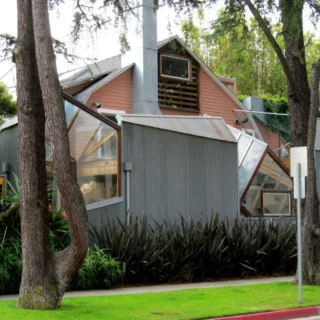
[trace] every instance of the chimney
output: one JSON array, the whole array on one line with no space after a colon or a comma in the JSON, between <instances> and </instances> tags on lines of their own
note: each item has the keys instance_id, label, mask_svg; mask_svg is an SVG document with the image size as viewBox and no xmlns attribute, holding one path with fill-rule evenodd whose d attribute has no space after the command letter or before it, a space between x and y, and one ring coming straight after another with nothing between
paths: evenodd
<instances>
[{"instance_id":1,"label":"chimney","mask_svg":"<svg viewBox=\"0 0 320 320\"><path fill-rule=\"evenodd\" d=\"M138 0L138 8L134 11L138 16L138 28L131 28L131 32L127 37L131 49L122 56L121 63L124 66L135 63L132 74L132 113L137 114L161 114L158 104L158 65L157 42L157 14L155 9L153 0Z\"/></svg>"}]
</instances>

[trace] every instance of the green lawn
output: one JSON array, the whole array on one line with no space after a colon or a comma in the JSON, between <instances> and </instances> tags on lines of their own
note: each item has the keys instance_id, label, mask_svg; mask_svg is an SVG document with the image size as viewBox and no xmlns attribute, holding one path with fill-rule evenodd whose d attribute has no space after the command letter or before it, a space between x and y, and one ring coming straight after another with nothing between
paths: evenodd
<instances>
[{"instance_id":1,"label":"green lawn","mask_svg":"<svg viewBox=\"0 0 320 320\"><path fill-rule=\"evenodd\" d=\"M297 286L286 283L272 283L266 284L246 286L188 290L172 292L112 296L106 297L74 298L64 298L61 309L49 311L34 311L17 309L15 301L8 301L0 302L0 319L5 320L9 319L36 320L89 320L93 319L122 320L145 319L149 320L156 319L204 319L212 317L294 308L304 306L320 306L320 287L304 286L303 291L304 305L297 304Z\"/></svg>"}]
</instances>

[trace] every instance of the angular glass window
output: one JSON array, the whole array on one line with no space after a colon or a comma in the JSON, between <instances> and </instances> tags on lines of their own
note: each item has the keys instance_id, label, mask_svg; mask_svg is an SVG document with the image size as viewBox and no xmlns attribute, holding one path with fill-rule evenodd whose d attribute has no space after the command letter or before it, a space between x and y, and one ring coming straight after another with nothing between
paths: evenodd
<instances>
[{"instance_id":1,"label":"angular glass window","mask_svg":"<svg viewBox=\"0 0 320 320\"><path fill-rule=\"evenodd\" d=\"M167 55L161 55L160 66L160 73L162 77L166 77L183 80L191 80L191 62L189 59Z\"/></svg>"},{"instance_id":2,"label":"angular glass window","mask_svg":"<svg viewBox=\"0 0 320 320\"><path fill-rule=\"evenodd\" d=\"M291 200L292 180L279 164L267 152L259 168L257 173L251 183L247 192L243 198L242 205L254 216L268 216L291 215Z\"/></svg>"},{"instance_id":3,"label":"angular glass window","mask_svg":"<svg viewBox=\"0 0 320 320\"><path fill-rule=\"evenodd\" d=\"M118 164L119 164L118 151L118 131L117 126L111 126L103 121L66 100L65 101L65 111L69 135L71 165L73 172L76 177L86 204L100 201L119 196L118 183L119 179ZM48 135L46 139L47 143L46 149L47 153L47 173L52 192L52 203L56 209L61 206L61 202L55 179L53 173L53 162L50 141Z\"/></svg>"}]
</instances>

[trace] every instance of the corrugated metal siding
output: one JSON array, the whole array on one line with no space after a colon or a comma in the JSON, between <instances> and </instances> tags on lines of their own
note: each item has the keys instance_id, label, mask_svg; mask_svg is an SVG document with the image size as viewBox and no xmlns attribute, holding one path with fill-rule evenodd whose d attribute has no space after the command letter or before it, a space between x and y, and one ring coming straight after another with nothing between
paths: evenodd
<instances>
[{"instance_id":1,"label":"corrugated metal siding","mask_svg":"<svg viewBox=\"0 0 320 320\"><path fill-rule=\"evenodd\" d=\"M11 182L13 182L13 172L18 175L19 171L18 158L18 125L13 126L0 131L0 175L5 175L5 172L2 171L2 163L10 163L10 171L8 175L7 174L7 179Z\"/></svg>"},{"instance_id":2,"label":"corrugated metal siding","mask_svg":"<svg viewBox=\"0 0 320 320\"><path fill-rule=\"evenodd\" d=\"M126 219L126 218L124 214L124 202L120 202L115 204L104 207L99 208L92 210L87 210L89 226L89 230L93 228L94 227L100 228L104 226L108 221L108 219L112 220L114 219L115 220L119 219L122 223L125 223ZM89 237L90 242L94 242L91 236L89 236Z\"/></svg>"},{"instance_id":3,"label":"corrugated metal siding","mask_svg":"<svg viewBox=\"0 0 320 320\"><path fill-rule=\"evenodd\" d=\"M123 161L132 161L134 170L130 173L131 207L133 215L144 215L155 218L159 221L166 219L176 220L181 215L197 218L202 211L206 215L219 212L222 217L237 218L238 202L237 161L237 148L236 144L188 135L127 123L123 123Z\"/></svg>"}]
</instances>

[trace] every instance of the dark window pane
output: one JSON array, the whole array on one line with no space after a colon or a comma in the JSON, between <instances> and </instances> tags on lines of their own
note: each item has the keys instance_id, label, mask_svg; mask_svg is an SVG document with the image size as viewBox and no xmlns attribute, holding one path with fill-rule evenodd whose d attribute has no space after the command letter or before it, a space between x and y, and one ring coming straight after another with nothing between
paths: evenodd
<instances>
[{"instance_id":1,"label":"dark window pane","mask_svg":"<svg viewBox=\"0 0 320 320\"><path fill-rule=\"evenodd\" d=\"M189 60L185 59L177 58L169 56L162 56L162 71L161 69L162 76L166 76L171 77L184 79L189 80L190 77L189 72Z\"/></svg>"}]
</instances>

